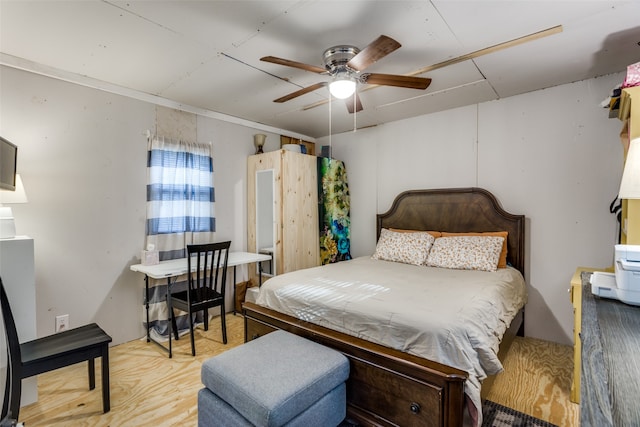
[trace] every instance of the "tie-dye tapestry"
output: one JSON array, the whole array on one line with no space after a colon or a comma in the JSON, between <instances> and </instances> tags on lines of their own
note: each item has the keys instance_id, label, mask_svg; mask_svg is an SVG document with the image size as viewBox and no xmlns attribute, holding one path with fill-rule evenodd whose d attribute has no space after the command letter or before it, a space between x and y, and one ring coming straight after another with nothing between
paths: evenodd
<instances>
[{"instance_id":1,"label":"tie-dye tapestry","mask_svg":"<svg viewBox=\"0 0 640 427\"><path fill-rule=\"evenodd\" d=\"M350 198L344 162L337 160L318 156L318 182L320 237L320 253L322 265L351 259L350 250Z\"/></svg>"}]
</instances>

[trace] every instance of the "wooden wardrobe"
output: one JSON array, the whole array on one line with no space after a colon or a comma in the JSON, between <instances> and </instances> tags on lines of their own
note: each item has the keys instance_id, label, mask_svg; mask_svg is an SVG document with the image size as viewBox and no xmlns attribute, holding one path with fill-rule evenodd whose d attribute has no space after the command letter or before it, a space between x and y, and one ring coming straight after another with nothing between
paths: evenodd
<instances>
[{"instance_id":1,"label":"wooden wardrobe","mask_svg":"<svg viewBox=\"0 0 640 427\"><path fill-rule=\"evenodd\" d=\"M248 157L247 175L247 220L248 252L256 252L273 251L275 273L279 274L320 265L319 247L318 195L317 184L317 157L286 150L278 150ZM268 228L263 224L270 223L270 212L264 206L265 199L273 205L273 246L264 243L258 244L259 234ZM254 286L258 283L256 270L250 269L249 277ZM269 196L272 187L274 197ZM271 184L266 185L265 180Z\"/></svg>"}]
</instances>

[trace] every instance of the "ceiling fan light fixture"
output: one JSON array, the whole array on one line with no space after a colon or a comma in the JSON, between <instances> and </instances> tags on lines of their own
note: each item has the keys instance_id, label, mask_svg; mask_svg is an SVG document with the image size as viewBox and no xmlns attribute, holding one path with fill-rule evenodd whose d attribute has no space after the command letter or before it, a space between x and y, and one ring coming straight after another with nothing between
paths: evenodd
<instances>
[{"instance_id":1,"label":"ceiling fan light fixture","mask_svg":"<svg viewBox=\"0 0 640 427\"><path fill-rule=\"evenodd\" d=\"M336 98L341 99L345 99L353 95L356 89L356 83L353 79L347 78L342 78L332 81L329 85L329 89L331 94Z\"/></svg>"}]
</instances>

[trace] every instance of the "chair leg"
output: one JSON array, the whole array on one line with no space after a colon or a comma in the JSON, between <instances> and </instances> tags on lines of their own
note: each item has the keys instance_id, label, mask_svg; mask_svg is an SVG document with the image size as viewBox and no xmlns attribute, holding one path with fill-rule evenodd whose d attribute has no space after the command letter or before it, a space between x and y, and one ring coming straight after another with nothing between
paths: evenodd
<instances>
[{"instance_id":1,"label":"chair leg","mask_svg":"<svg viewBox=\"0 0 640 427\"><path fill-rule=\"evenodd\" d=\"M7 395L5 389L5 395L3 407L3 410L8 409L7 415L9 420L13 420L17 421L19 417L20 407L20 400L22 388L21 389L22 378L18 378L15 372L11 372L11 369L7 369L7 382L6 387L10 387L10 396Z\"/></svg>"},{"instance_id":2,"label":"chair leg","mask_svg":"<svg viewBox=\"0 0 640 427\"><path fill-rule=\"evenodd\" d=\"M89 385L89 389L91 390L95 389L95 359L89 359L88 362L88 369Z\"/></svg>"},{"instance_id":3,"label":"chair leg","mask_svg":"<svg viewBox=\"0 0 640 427\"><path fill-rule=\"evenodd\" d=\"M109 366L109 349L108 344L104 344L102 352L102 358L101 362L102 366L102 386L103 408L103 412L106 413L110 411L110 389Z\"/></svg>"},{"instance_id":4,"label":"chair leg","mask_svg":"<svg viewBox=\"0 0 640 427\"><path fill-rule=\"evenodd\" d=\"M223 343L227 344L226 322L226 315L224 303L221 306L220 316L221 318L221 325L222 329Z\"/></svg>"},{"instance_id":5,"label":"chair leg","mask_svg":"<svg viewBox=\"0 0 640 427\"><path fill-rule=\"evenodd\" d=\"M204 331L208 331L208 326L209 321L208 314L208 308L205 308L203 311Z\"/></svg>"},{"instance_id":6,"label":"chair leg","mask_svg":"<svg viewBox=\"0 0 640 427\"><path fill-rule=\"evenodd\" d=\"M191 346L192 350L192 356L195 356L196 352L195 351L194 329L194 325L193 316L192 312L189 309L188 317L189 315L190 329Z\"/></svg>"}]
</instances>

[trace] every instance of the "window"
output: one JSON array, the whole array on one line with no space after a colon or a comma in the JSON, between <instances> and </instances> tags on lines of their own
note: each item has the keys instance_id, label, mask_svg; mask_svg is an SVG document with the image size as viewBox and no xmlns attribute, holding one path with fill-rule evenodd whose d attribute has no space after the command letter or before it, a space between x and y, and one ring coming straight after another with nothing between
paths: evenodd
<instances>
[{"instance_id":1,"label":"window","mask_svg":"<svg viewBox=\"0 0 640 427\"><path fill-rule=\"evenodd\" d=\"M159 251L161 260L184 256L184 247L199 240L194 235L202 233L209 234L215 231L214 203L215 197L213 182L213 163L210 145L172 140L160 137L155 137L150 140L148 155L147 212L146 234L147 244L152 243ZM202 241L212 240L208 235Z\"/></svg>"}]
</instances>

